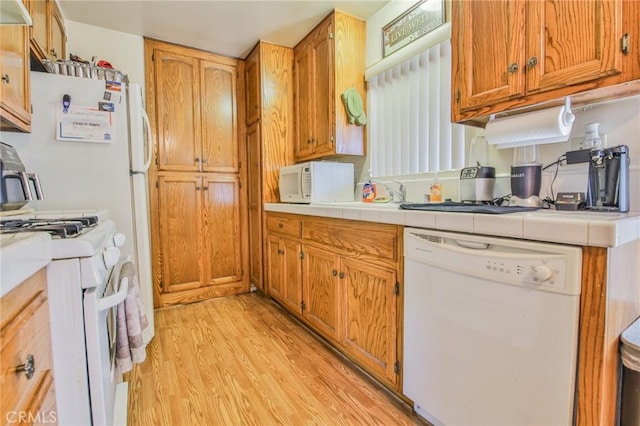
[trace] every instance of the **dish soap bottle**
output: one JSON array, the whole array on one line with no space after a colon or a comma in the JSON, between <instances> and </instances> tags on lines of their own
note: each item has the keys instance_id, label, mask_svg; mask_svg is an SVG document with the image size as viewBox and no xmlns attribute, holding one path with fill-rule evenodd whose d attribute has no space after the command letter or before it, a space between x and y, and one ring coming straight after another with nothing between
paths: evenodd
<instances>
[{"instance_id":1,"label":"dish soap bottle","mask_svg":"<svg viewBox=\"0 0 640 426\"><path fill-rule=\"evenodd\" d=\"M442 202L442 186L439 182L438 177L436 172L434 179L434 182L430 185L429 196L429 202L435 203L439 203Z\"/></svg>"},{"instance_id":2,"label":"dish soap bottle","mask_svg":"<svg viewBox=\"0 0 640 426\"><path fill-rule=\"evenodd\" d=\"M376 186L374 182L373 184L371 171L369 171L367 181L363 184L362 202L373 202L376 197Z\"/></svg>"}]
</instances>

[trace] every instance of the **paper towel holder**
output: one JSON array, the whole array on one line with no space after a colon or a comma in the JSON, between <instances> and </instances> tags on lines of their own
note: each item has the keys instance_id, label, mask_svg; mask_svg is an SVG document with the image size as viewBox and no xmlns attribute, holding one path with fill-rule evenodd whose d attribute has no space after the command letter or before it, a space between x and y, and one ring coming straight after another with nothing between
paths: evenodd
<instances>
[{"instance_id":1,"label":"paper towel holder","mask_svg":"<svg viewBox=\"0 0 640 426\"><path fill-rule=\"evenodd\" d=\"M497 149L512 148L520 146L565 142L569 139L575 118L571 108L571 97L564 97L564 105L497 118L492 113L485 127L485 131L489 144L495 145Z\"/></svg>"}]
</instances>

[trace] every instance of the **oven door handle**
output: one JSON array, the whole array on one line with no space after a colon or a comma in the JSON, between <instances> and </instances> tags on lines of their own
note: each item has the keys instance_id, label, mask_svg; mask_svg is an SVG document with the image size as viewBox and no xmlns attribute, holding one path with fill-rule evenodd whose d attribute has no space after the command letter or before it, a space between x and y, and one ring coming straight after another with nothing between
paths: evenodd
<instances>
[{"instance_id":1,"label":"oven door handle","mask_svg":"<svg viewBox=\"0 0 640 426\"><path fill-rule=\"evenodd\" d=\"M111 308L116 306L125 300L127 295L129 285L129 281L128 277L124 277L120 282L120 286L119 290L115 293L109 296L104 297L99 299L98 304L98 310L103 311Z\"/></svg>"}]
</instances>

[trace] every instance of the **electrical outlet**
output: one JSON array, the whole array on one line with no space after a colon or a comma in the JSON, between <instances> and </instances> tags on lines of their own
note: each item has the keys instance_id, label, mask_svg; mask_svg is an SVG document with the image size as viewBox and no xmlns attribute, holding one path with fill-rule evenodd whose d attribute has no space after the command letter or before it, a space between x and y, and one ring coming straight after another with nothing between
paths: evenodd
<instances>
[{"instance_id":1,"label":"electrical outlet","mask_svg":"<svg viewBox=\"0 0 640 426\"><path fill-rule=\"evenodd\" d=\"M574 150L581 150L585 148L584 145L585 137L577 137L571 139L571 149Z\"/></svg>"},{"instance_id":2,"label":"electrical outlet","mask_svg":"<svg viewBox=\"0 0 640 426\"><path fill-rule=\"evenodd\" d=\"M584 135L583 137L579 137L571 138L571 149L574 150L578 150L587 149L584 145L585 139ZM600 136L602 143L602 147L607 147L607 134L602 134L601 132Z\"/></svg>"}]
</instances>

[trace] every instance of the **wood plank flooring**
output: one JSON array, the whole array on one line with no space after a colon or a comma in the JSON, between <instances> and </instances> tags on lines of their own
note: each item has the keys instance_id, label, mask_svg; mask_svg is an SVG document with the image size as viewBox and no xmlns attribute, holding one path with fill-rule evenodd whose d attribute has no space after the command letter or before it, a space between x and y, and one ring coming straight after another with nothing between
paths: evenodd
<instances>
[{"instance_id":1,"label":"wood plank flooring","mask_svg":"<svg viewBox=\"0 0 640 426\"><path fill-rule=\"evenodd\" d=\"M156 336L147 348L147 360L142 364L136 365L126 378L129 382L128 425L402 425L425 424L404 404L317 339L268 298L254 293L212 300L156 311Z\"/></svg>"}]
</instances>

